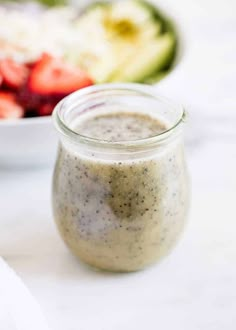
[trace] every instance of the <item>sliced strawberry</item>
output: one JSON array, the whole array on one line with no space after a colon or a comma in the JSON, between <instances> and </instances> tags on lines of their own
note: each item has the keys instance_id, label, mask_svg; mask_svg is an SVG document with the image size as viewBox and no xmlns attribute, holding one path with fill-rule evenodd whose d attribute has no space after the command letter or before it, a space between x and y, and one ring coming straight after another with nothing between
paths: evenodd
<instances>
[{"instance_id":1,"label":"sliced strawberry","mask_svg":"<svg viewBox=\"0 0 236 330\"><path fill-rule=\"evenodd\" d=\"M25 63L26 67L30 70L36 65L34 64L38 61L29 61Z\"/></svg>"},{"instance_id":2,"label":"sliced strawberry","mask_svg":"<svg viewBox=\"0 0 236 330\"><path fill-rule=\"evenodd\" d=\"M39 107L38 111L38 115L41 116L47 116L51 115L55 106L55 105L50 103L47 103L43 104L43 105Z\"/></svg>"},{"instance_id":3,"label":"sliced strawberry","mask_svg":"<svg viewBox=\"0 0 236 330\"><path fill-rule=\"evenodd\" d=\"M23 86L27 79L28 78L29 70L26 65L18 63L13 60L9 58L8 59L4 59L0 60L0 74L2 75L3 81L7 87L14 88L18 88L22 86Z\"/></svg>"},{"instance_id":4,"label":"sliced strawberry","mask_svg":"<svg viewBox=\"0 0 236 330\"><path fill-rule=\"evenodd\" d=\"M0 85L1 87L3 80L3 78L0 72Z\"/></svg>"},{"instance_id":5,"label":"sliced strawberry","mask_svg":"<svg viewBox=\"0 0 236 330\"><path fill-rule=\"evenodd\" d=\"M24 116L24 109L17 103L13 94L11 93L4 92L0 92L0 119L11 119L20 118Z\"/></svg>"},{"instance_id":6,"label":"sliced strawberry","mask_svg":"<svg viewBox=\"0 0 236 330\"><path fill-rule=\"evenodd\" d=\"M21 104L26 110L29 109L37 109L43 104L41 96L30 91L27 87L28 86L24 86L18 91L17 96L17 102Z\"/></svg>"},{"instance_id":7,"label":"sliced strawberry","mask_svg":"<svg viewBox=\"0 0 236 330\"><path fill-rule=\"evenodd\" d=\"M82 88L93 84L92 79L85 72L80 69L76 67L71 66L66 63L61 59L52 57L52 56L47 54L43 54L41 58L35 65L32 70L29 81L29 86L30 90L36 93L43 95L61 95L63 96Z\"/></svg>"}]
</instances>

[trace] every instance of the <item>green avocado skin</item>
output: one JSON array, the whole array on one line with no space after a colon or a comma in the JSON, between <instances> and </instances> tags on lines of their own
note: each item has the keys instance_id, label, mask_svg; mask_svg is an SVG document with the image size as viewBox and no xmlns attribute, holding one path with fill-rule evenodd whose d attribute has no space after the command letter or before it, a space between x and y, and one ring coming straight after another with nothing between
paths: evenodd
<instances>
[{"instance_id":1,"label":"green avocado skin","mask_svg":"<svg viewBox=\"0 0 236 330\"><path fill-rule=\"evenodd\" d=\"M64 0L40 0L38 1L44 4L49 6L64 5L68 3L68 1Z\"/></svg>"},{"instance_id":2,"label":"green avocado skin","mask_svg":"<svg viewBox=\"0 0 236 330\"><path fill-rule=\"evenodd\" d=\"M173 22L169 19L155 6L147 1L139 0L134 0L136 1L141 5L142 5L148 8L151 12L154 20L161 22L162 29L162 33L168 33L172 36L173 40L173 45L170 50L166 56L163 67L161 69L159 68L155 69L149 76L144 77L142 81L139 82L141 82L149 84L154 84L158 82L162 79L169 73L173 66L174 60L175 60L178 49L178 40L175 27Z\"/></svg>"}]
</instances>

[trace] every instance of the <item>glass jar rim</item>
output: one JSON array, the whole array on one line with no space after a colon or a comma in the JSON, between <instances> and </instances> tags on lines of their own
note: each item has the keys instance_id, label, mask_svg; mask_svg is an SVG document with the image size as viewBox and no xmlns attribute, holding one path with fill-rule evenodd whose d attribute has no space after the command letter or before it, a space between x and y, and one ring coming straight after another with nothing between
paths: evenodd
<instances>
[{"instance_id":1,"label":"glass jar rim","mask_svg":"<svg viewBox=\"0 0 236 330\"><path fill-rule=\"evenodd\" d=\"M57 104L53 112L53 120L57 130L66 136L80 143L104 147L122 149L129 147L140 147L154 144L165 141L171 136L178 131L182 123L186 122L186 112L183 106L175 103L158 93L155 88L148 85L136 83L109 83L105 84L100 84L87 87L74 92L63 99ZM112 141L89 137L81 134L69 127L63 118L63 114L68 106L73 103L95 94L96 93L109 92L128 92L156 100L172 108L176 108L179 112L179 115L175 122L166 130L151 137L143 138L135 140L117 141Z\"/></svg>"}]
</instances>

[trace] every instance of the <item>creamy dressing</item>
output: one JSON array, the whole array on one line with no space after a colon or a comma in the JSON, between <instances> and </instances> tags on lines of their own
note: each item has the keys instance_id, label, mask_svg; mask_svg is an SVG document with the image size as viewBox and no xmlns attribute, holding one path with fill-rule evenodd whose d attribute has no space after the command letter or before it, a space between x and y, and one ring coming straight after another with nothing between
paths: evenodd
<instances>
[{"instance_id":1,"label":"creamy dressing","mask_svg":"<svg viewBox=\"0 0 236 330\"><path fill-rule=\"evenodd\" d=\"M140 269L158 260L170 251L178 239L184 226L188 207L188 185L182 145L181 141L177 141L172 145L166 147L164 152L160 154L158 148L152 152L152 156L147 158L143 157L134 160L131 153L128 161L117 158L108 162L96 159L96 156L85 159L79 149L72 152L63 142L59 150L57 163L54 175L54 196L53 201L55 218L62 237L73 253L92 266L113 271L134 271ZM98 139L116 142L123 141L132 141L152 137L165 131L167 127L162 121L145 114L117 112L116 113L97 115L77 123L75 130L79 134Z\"/></svg>"},{"instance_id":2,"label":"creamy dressing","mask_svg":"<svg viewBox=\"0 0 236 330\"><path fill-rule=\"evenodd\" d=\"M148 115L133 113L119 112L117 113L105 114L92 117L78 124L74 129L78 133L84 136L112 142L129 141L133 141L152 137L165 131L167 128L165 124L159 120L153 118Z\"/></svg>"}]
</instances>

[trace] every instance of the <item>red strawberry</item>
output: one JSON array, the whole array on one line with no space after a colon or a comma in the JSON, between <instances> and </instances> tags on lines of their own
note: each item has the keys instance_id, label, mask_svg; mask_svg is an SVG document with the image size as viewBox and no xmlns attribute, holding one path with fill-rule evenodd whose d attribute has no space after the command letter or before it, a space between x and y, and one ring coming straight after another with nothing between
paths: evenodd
<instances>
[{"instance_id":1,"label":"red strawberry","mask_svg":"<svg viewBox=\"0 0 236 330\"><path fill-rule=\"evenodd\" d=\"M28 78L29 70L26 66L26 65L18 63L13 60L9 58L10 59L4 59L0 60L0 73L6 86L12 88L18 88L22 86L23 86L27 79Z\"/></svg>"},{"instance_id":2,"label":"red strawberry","mask_svg":"<svg viewBox=\"0 0 236 330\"><path fill-rule=\"evenodd\" d=\"M27 87L28 86L23 86L18 92L16 98L17 96L17 101L26 109L38 109L41 104L43 103L42 101L42 97L39 95L31 92Z\"/></svg>"},{"instance_id":3,"label":"red strawberry","mask_svg":"<svg viewBox=\"0 0 236 330\"><path fill-rule=\"evenodd\" d=\"M52 57L52 56L47 54L43 54L39 61L35 65L32 70L29 81L29 86L30 90L36 93L43 95L60 95L64 96L70 93L82 88L93 84L93 82L89 76L85 72L80 69L76 67L71 66L63 61L62 59Z\"/></svg>"},{"instance_id":4,"label":"red strawberry","mask_svg":"<svg viewBox=\"0 0 236 330\"><path fill-rule=\"evenodd\" d=\"M43 105L39 107L38 111L38 115L41 116L47 116L51 115L55 106L56 105L54 105L50 103L47 103L43 104Z\"/></svg>"},{"instance_id":5,"label":"red strawberry","mask_svg":"<svg viewBox=\"0 0 236 330\"><path fill-rule=\"evenodd\" d=\"M13 94L11 93L4 92L0 92L0 119L11 119L20 118L24 116L24 109L17 103Z\"/></svg>"}]
</instances>

